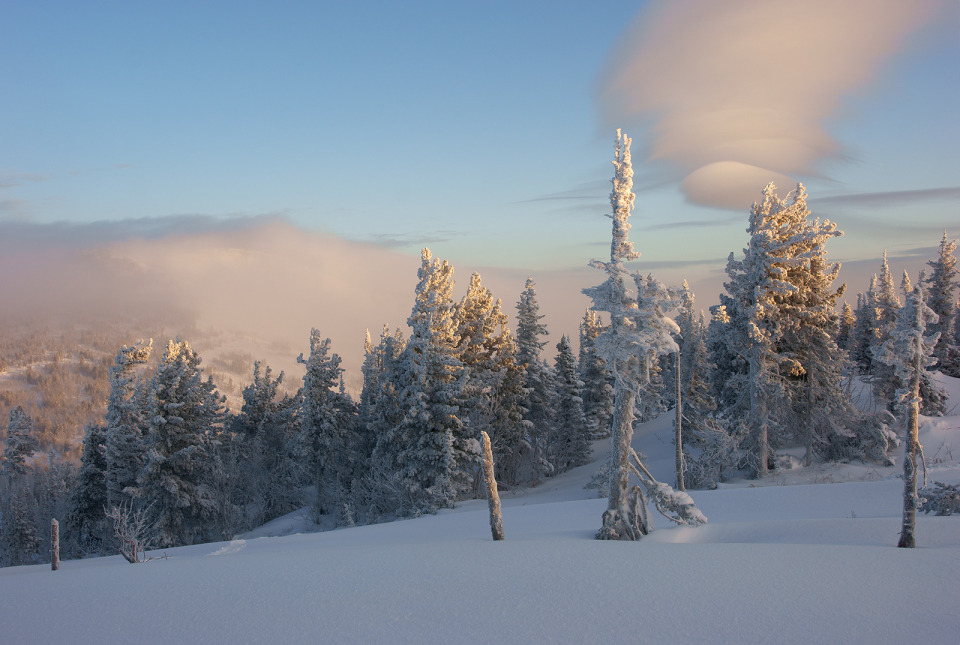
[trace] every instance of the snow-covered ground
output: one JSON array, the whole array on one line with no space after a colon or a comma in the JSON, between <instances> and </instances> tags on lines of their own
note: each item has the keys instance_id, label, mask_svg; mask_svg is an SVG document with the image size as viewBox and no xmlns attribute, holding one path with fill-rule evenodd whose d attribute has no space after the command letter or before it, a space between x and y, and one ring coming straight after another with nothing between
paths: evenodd
<instances>
[{"instance_id":1,"label":"snow-covered ground","mask_svg":"<svg viewBox=\"0 0 960 645\"><path fill-rule=\"evenodd\" d=\"M133 566L117 557L64 562L57 573L41 565L0 570L0 640L5 643L488 643L901 643L960 644L960 517L918 516L917 549L897 549L902 495L899 466L884 468L860 465L820 466L773 475L763 486L751 481L731 482L714 491L691 491L710 523L698 528L674 527L658 515L654 533L637 543L594 541L605 502L583 487L610 449L598 442L594 463L554 478L535 489L504 495L505 542L491 541L485 501L470 502L436 516L322 533L296 533L305 521L295 513L235 541L166 550L167 558ZM960 482L960 413L923 422L921 437L926 449L929 481ZM654 476L672 482L669 414L639 430L634 444L645 453ZM947 379L953 402L960 402L960 381Z\"/></svg>"}]
</instances>

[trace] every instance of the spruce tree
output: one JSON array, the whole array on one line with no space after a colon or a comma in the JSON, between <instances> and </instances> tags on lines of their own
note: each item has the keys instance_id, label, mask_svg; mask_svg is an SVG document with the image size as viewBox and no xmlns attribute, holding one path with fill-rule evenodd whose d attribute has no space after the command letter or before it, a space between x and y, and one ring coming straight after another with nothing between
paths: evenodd
<instances>
[{"instance_id":1,"label":"spruce tree","mask_svg":"<svg viewBox=\"0 0 960 645\"><path fill-rule=\"evenodd\" d=\"M65 522L66 528L75 535L82 554L101 552L109 536L105 519L105 509L107 509L107 491L105 478L107 466L105 451L106 427L91 424L87 429L84 437L80 468L75 485L71 493L70 510Z\"/></svg>"},{"instance_id":2,"label":"spruce tree","mask_svg":"<svg viewBox=\"0 0 960 645\"><path fill-rule=\"evenodd\" d=\"M301 502L300 485L303 478L303 468L298 452L300 428L299 412L301 398L280 393L284 372L274 379L269 365L261 370L262 363L258 360L254 365L253 381L242 390L243 403L240 412L231 423L232 430L241 440L239 480L236 487L249 520L253 525L261 524L296 509Z\"/></svg>"},{"instance_id":3,"label":"spruce tree","mask_svg":"<svg viewBox=\"0 0 960 645\"><path fill-rule=\"evenodd\" d=\"M330 352L330 338L322 339L318 329L312 329L310 337L310 355L305 360L302 353L296 360L307 367L303 380L301 409L302 439L316 492L315 506L318 515L339 512L346 501L358 460L356 451L357 437L357 406L343 390L341 360L338 354Z\"/></svg>"},{"instance_id":4,"label":"spruce tree","mask_svg":"<svg viewBox=\"0 0 960 645\"><path fill-rule=\"evenodd\" d=\"M428 249L423 249L414 305L408 323L412 331L403 354L402 381L399 403L403 416L397 432L399 447L397 458L398 474L403 486L403 514L433 513L442 508L452 507L457 497L461 463L474 464L480 453L480 443L464 441L458 403L464 386L464 372L461 361L457 357L457 337L451 296L453 287L453 268L445 261L434 259Z\"/></svg>"},{"instance_id":5,"label":"spruce tree","mask_svg":"<svg viewBox=\"0 0 960 645\"><path fill-rule=\"evenodd\" d=\"M0 473L5 474L9 477L21 476L28 472L29 468L27 461L39 448L39 443L33 435L33 419L25 413L22 407L18 405L10 410L4 449L2 467Z\"/></svg>"},{"instance_id":6,"label":"spruce tree","mask_svg":"<svg viewBox=\"0 0 960 645\"><path fill-rule=\"evenodd\" d=\"M557 346L557 355L555 361L556 384L552 403L554 423L554 431L550 459L559 473L584 464L589 460L590 450L586 420L583 411L583 402L579 392L582 384L577 375L577 367L568 338L564 334Z\"/></svg>"},{"instance_id":7,"label":"spruce tree","mask_svg":"<svg viewBox=\"0 0 960 645\"><path fill-rule=\"evenodd\" d=\"M501 301L493 296L481 283L480 274L473 273L468 291L456 309L457 334L459 338L457 348L458 356L468 375L461 398L461 418L471 436L478 437L481 431L486 431L490 437L498 472L502 480L515 485L518 481L520 461L524 442L522 371L516 360L517 348L508 327L508 320L501 308Z\"/></svg>"},{"instance_id":8,"label":"spruce tree","mask_svg":"<svg viewBox=\"0 0 960 645\"><path fill-rule=\"evenodd\" d=\"M581 394L587 426L591 439L602 439L610 437L613 408L613 387L611 374L596 350L595 339L604 330L597 313L588 309L580 325L578 370L582 384Z\"/></svg>"},{"instance_id":9,"label":"spruce tree","mask_svg":"<svg viewBox=\"0 0 960 645\"><path fill-rule=\"evenodd\" d=\"M210 378L204 380L200 366L201 359L186 341L170 341L153 377L150 388L153 401L146 440L147 453L144 466L139 476L136 496L144 507L153 507L158 546L175 546L195 543L213 538L212 527L216 524L218 511L213 482L218 466L215 447L225 416L224 406L225 398L219 394Z\"/></svg>"},{"instance_id":10,"label":"spruce tree","mask_svg":"<svg viewBox=\"0 0 960 645\"><path fill-rule=\"evenodd\" d=\"M106 500L107 509L125 504L132 504L132 495L137 485L137 478L144 465L145 449L144 445L150 402L148 398L146 385L139 379L136 370L148 361L152 350L152 340L145 344L141 342L129 347L123 345L116 355L114 364L109 370L110 390L105 420L104 445Z\"/></svg>"},{"instance_id":11,"label":"spruce tree","mask_svg":"<svg viewBox=\"0 0 960 645\"><path fill-rule=\"evenodd\" d=\"M547 327L539 321L544 317L539 312L539 305L536 298L535 284L532 278L527 278L524 290L517 304L517 361L524 371L524 386L526 397L523 406L526 410L523 416L526 428L526 439L529 446L528 454L531 471L531 482L536 485L543 477L552 473L555 467L549 461L548 452L551 430L550 390L551 376L549 368L541 358L541 352L547 341L540 339L547 334Z\"/></svg>"},{"instance_id":12,"label":"spruce tree","mask_svg":"<svg viewBox=\"0 0 960 645\"><path fill-rule=\"evenodd\" d=\"M957 261L953 255L957 246L956 241L949 240L945 230L940 243L937 259L927 263L933 270L925 282L925 289L928 294L928 306L938 315L938 322L929 330L941 333L933 354L938 361L935 367L949 376L960 377L960 344L954 333L954 327L957 316L957 300L956 293L958 286L957 278L958 274Z\"/></svg>"}]
</instances>

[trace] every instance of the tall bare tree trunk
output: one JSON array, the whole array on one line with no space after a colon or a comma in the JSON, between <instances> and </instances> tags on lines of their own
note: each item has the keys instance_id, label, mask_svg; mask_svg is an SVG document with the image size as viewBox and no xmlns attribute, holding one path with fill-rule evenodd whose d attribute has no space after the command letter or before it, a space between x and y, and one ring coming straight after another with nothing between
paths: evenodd
<instances>
[{"instance_id":1,"label":"tall bare tree trunk","mask_svg":"<svg viewBox=\"0 0 960 645\"><path fill-rule=\"evenodd\" d=\"M59 569L60 562L59 553L59 525L57 519L52 519L51 524L51 568L54 572Z\"/></svg>"},{"instance_id":2,"label":"tall bare tree trunk","mask_svg":"<svg viewBox=\"0 0 960 645\"><path fill-rule=\"evenodd\" d=\"M682 413L680 352L676 352L676 372L675 376L676 386L676 419L675 423L676 427L675 441L676 447L676 470L677 488L681 491L685 491L682 443Z\"/></svg>"},{"instance_id":3,"label":"tall bare tree trunk","mask_svg":"<svg viewBox=\"0 0 960 645\"><path fill-rule=\"evenodd\" d=\"M613 469L610 475L608 508L603 515L603 525L598 534L598 539L623 540L638 540L646 531L646 525L631 506L628 492L630 469L631 442L633 431L632 425L634 420L635 390L622 384L618 381L615 388L615 402L612 431L613 455Z\"/></svg>"},{"instance_id":4,"label":"tall bare tree trunk","mask_svg":"<svg viewBox=\"0 0 960 645\"><path fill-rule=\"evenodd\" d=\"M481 431L483 446L483 464L488 496L488 502L490 517L490 523L493 540L498 541L504 539L501 508L497 485L494 474L494 467L491 443L489 436L485 431Z\"/></svg>"},{"instance_id":5,"label":"tall bare tree trunk","mask_svg":"<svg viewBox=\"0 0 960 645\"><path fill-rule=\"evenodd\" d=\"M908 548L915 548L916 513L918 504L917 481L917 455L919 446L918 435L918 422L920 399L919 393L921 366L921 360L919 354L910 379L910 394L911 398L907 412L907 441L905 449L903 478L904 486L902 529L897 547Z\"/></svg>"}]
</instances>

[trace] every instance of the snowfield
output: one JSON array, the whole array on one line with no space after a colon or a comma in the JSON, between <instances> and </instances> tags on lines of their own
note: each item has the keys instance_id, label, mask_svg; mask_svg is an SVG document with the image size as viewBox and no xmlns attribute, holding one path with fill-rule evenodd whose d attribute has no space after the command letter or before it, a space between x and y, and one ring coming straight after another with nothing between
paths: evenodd
<instances>
[{"instance_id":1,"label":"snowfield","mask_svg":"<svg viewBox=\"0 0 960 645\"><path fill-rule=\"evenodd\" d=\"M595 541L606 501L583 487L609 453L608 442L597 442L593 463L548 480L537 488L503 495L505 542L491 541L485 500L476 500L435 516L320 533L302 533L305 513L295 513L233 541L166 550L167 558L133 566L116 557L64 562L57 573L44 565L0 569L0 631L4 643L560 643L616 642L631 643L960 643L960 517L918 516L917 549L897 549L902 498L900 465L884 468L859 464L819 466L776 473L762 485L746 480L690 493L710 522L699 528L675 527L655 514L655 532L637 543ZM960 484L960 416L922 420L921 435L928 461L927 480ZM671 414L640 427L634 442L657 478L672 483ZM960 399L960 380L944 379L955 405Z\"/></svg>"}]
</instances>

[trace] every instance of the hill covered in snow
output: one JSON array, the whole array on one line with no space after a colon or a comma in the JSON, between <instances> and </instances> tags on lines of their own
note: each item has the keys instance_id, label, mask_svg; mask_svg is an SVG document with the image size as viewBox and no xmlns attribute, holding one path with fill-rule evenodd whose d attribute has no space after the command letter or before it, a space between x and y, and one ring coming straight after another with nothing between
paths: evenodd
<instances>
[{"instance_id":1,"label":"hill covered in snow","mask_svg":"<svg viewBox=\"0 0 960 645\"><path fill-rule=\"evenodd\" d=\"M648 643L958 643L960 629L960 517L918 516L917 549L897 549L902 493L899 465L884 468L859 464L821 465L778 472L762 483L749 480L724 483L716 490L690 492L710 522L701 528L679 527L656 515L654 533L635 543L593 540L606 502L584 486L610 453L607 442L597 442L592 463L543 482L542 486L503 495L505 542L491 541L485 500L472 501L436 515L384 524L305 534L305 514L292 514L230 542L177 548L151 554L163 558L132 566L118 556L65 562L56 573L45 565L0 569L0 621L3 642L232 643L242 642L415 643L643 642ZM922 419L921 440L926 449L928 482L960 483L960 416ZM672 481L671 423L669 414L639 428L634 442L659 480ZM960 401L960 381L947 379L953 403Z\"/></svg>"}]
</instances>

